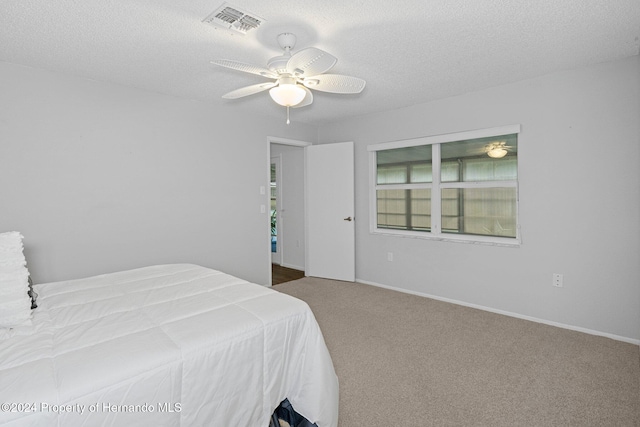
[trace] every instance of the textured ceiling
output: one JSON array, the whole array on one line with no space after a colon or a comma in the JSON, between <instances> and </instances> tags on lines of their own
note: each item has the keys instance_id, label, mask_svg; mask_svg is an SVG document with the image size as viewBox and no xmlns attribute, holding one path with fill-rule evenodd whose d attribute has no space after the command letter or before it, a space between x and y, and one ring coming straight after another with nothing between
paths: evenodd
<instances>
[{"instance_id":1,"label":"textured ceiling","mask_svg":"<svg viewBox=\"0 0 640 427\"><path fill-rule=\"evenodd\" d=\"M333 54L339 61L330 72L360 77L368 82L364 91L357 95L339 95L315 92L313 105L292 110L292 120L319 124L345 117L398 108L543 75L552 72L637 55L640 51L640 0L389 0L321 0L232 0L229 4L251 12L267 21L247 36L234 35L202 22L223 0L1 0L0 5L0 60L64 73L222 105L232 111L259 113L284 120L285 109L272 102L266 92L237 100L222 100L223 94L239 87L269 81L261 77L210 65L212 59L231 59L264 67L268 59L281 53L275 38L280 32L294 32L298 37L297 49L314 46Z\"/></svg>"}]
</instances>

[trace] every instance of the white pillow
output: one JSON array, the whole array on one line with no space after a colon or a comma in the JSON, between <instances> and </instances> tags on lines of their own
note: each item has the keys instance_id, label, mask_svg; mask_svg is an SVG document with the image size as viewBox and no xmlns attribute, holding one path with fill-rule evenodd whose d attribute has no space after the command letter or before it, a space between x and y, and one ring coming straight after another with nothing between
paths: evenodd
<instances>
[{"instance_id":1,"label":"white pillow","mask_svg":"<svg viewBox=\"0 0 640 427\"><path fill-rule=\"evenodd\" d=\"M31 299L28 294L29 288L28 280L29 276L23 251L22 235L18 232L7 232L5 233L0 233L0 328L11 328L19 326L27 326L31 324Z\"/></svg>"}]
</instances>

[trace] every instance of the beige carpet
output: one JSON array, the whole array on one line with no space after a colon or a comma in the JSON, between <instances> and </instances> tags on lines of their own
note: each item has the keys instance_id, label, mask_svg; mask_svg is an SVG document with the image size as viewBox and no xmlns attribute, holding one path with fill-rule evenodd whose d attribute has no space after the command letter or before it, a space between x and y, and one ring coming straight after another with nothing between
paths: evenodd
<instances>
[{"instance_id":1,"label":"beige carpet","mask_svg":"<svg viewBox=\"0 0 640 427\"><path fill-rule=\"evenodd\" d=\"M340 427L478 426L640 426L640 358L638 346L567 330L362 284L327 280L308 277L279 285L275 289L306 301L315 313L330 351L340 383Z\"/></svg>"}]
</instances>

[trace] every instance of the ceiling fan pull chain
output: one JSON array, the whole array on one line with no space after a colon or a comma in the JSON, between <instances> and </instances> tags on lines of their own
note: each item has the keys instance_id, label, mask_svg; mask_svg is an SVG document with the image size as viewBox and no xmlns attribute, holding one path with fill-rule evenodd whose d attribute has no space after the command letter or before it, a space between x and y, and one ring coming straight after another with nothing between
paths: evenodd
<instances>
[{"instance_id":1,"label":"ceiling fan pull chain","mask_svg":"<svg viewBox=\"0 0 640 427\"><path fill-rule=\"evenodd\" d=\"M291 107L287 106L287 119L286 124L289 125L290 123L290 116L289 112L290 108Z\"/></svg>"}]
</instances>

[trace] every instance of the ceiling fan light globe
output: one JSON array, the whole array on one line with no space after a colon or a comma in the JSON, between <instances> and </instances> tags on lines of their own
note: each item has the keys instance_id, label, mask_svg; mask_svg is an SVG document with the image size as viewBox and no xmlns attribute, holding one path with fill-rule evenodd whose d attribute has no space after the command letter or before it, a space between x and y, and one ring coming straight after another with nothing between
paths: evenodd
<instances>
[{"instance_id":1,"label":"ceiling fan light globe","mask_svg":"<svg viewBox=\"0 0 640 427\"><path fill-rule=\"evenodd\" d=\"M501 158L507 155L507 150L503 148L499 147L489 150L487 153L488 156L494 158Z\"/></svg>"},{"instance_id":2,"label":"ceiling fan light globe","mask_svg":"<svg viewBox=\"0 0 640 427\"><path fill-rule=\"evenodd\" d=\"M295 84L280 84L280 85L270 89L269 92L270 95L273 100L280 105L287 107L298 105L302 102L306 95L306 91L302 88Z\"/></svg>"}]
</instances>

